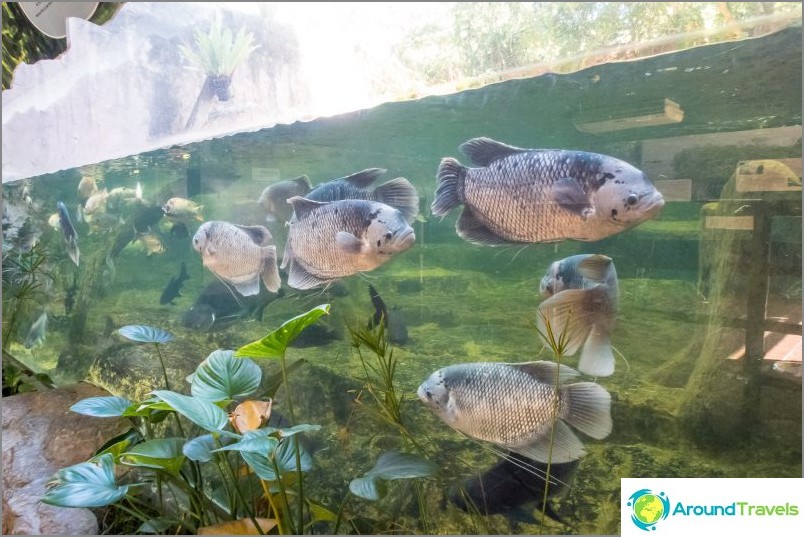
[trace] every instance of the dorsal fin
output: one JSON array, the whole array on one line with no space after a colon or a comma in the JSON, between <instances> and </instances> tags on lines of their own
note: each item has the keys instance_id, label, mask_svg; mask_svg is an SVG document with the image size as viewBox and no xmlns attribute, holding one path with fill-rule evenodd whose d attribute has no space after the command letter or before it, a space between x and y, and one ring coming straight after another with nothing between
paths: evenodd
<instances>
[{"instance_id":1,"label":"dorsal fin","mask_svg":"<svg viewBox=\"0 0 804 537\"><path fill-rule=\"evenodd\" d=\"M559 376L558 381L559 384L579 376L579 372L567 366L548 361L533 361L535 362L515 363L509 363L508 365L528 374L534 377L542 383L556 385L556 370L558 369Z\"/></svg>"},{"instance_id":2,"label":"dorsal fin","mask_svg":"<svg viewBox=\"0 0 804 537\"><path fill-rule=\"evenodd\" d=\"M233 225L248 234L255 244L262 246L272 244L272 236L269 230L263 226L245 226L234 224Z\"/></svg>"},{"instance_id":3,"label":"dorsal fin","mask_svg":"<svg viewBox=\"0 0 804 537\"><path fill-rule=\"evenodd\" d=\"M462 144L459 149L468 156L473 163L479 166L488 166L493 162L502 158L515 154L525 152L530 150L516 147L501 143L486 137L481 137L472 139Z\"/></svg>"},{"instance_id":4,"label":"dorsal fin","mask_svg":"<svg viewBox=\"0 0 804 537\"><path fill-rule=\"evenodd\" d=\"M599 282L606 282L609 270L612 265L612 259L606 255L600 254L593 254L581 261L578 266L579 273L588 279Z\"/></svg>"},{"instance_id":5,"label":"dorsal fin","mask_svg":"<svg viewBox=\"0 0 804 537\"><path fill-rule=\"evenodd\" d=\"M346 181L359 188L366 188L376 180L380 176L386 173L387 169L377 168L370 168L363 170L342 178L342 180Z\"/></svg>"},{"instance_id":6,"label":"dorsal fin","mask_svg":"<svg viewBox=\"0 0 804 537\"><path fill-rule=\"evenodd\" d=\"M301 219L309 212L323 206L327 205L330 202L320 202L307 199L301 196L295 196L287 200L293 207L296 219Z\"/></svg>"},{"instance_id":7,"label":"dorsal fin","mask_svg":"<svg viewBox=\"0 0 804 537\"><path fill-rule=\"evenodd\" d=\"M306 175L302 175L292 180L292 181L303 187L308 191L312 189L312 184L310 178Z\"/></svg>"}]
</instances>

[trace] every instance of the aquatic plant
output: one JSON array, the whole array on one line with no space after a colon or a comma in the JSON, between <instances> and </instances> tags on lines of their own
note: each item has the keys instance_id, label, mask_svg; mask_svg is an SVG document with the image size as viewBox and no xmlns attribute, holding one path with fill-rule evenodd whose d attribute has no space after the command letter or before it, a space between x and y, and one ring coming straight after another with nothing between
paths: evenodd
<instances>
[{"instance_id":1,"label":"aquatic plant","mask_svg":"<svg viewBox=\"0 0 804 537\"><path fill-rule=\"evenodd\" d=\"M302 533L305 528L304 505L308 509L310 521L334 520L335 515L304 496L302 485L304 474L312 468L312 459L298 440L298 434L319 430L319 425L301 424L282 428L270 426L270 398L261 392L262 370L252 359L236 357L234 351L217 350L211 353L188 378L189 395L167 389L154 391L142 402L116 396L92 397L76 402L70 410L87 416L127 418L133 422L133 428L105 443L90 460L61 470L54 476L42 502L63 507L95 507L113 506L140 522L138 533L190 532L200 534L229 533ZM263 339L243 347L239 352L282 359L284 385L290 368L285 365L285 349L302 330L329 310L329 305L323 305L286 323ZM131 325L119 330L124 336L135 341L157 344L172 341L172 335L160 329L141 325ZM168 416L173 414L190 434L177 437L156 433L154 426ZM157 500L153 501L138 491L157 483ZM298 518L291 516L292 495L299 499Z\"/></svg>"},{"instance_id":2,"label":"aquatic plant","mask_svg":"<svg viewBox=\"0 0 804 537\"><path fill-rule=\"evenodd\" d=\"M237 67L243 63L246 59L258 46L254 45L253 35L242 27L235 37L229 28L223 28L219 19L215 17L207 34L199 28L195 33L195 49L185 45L179 45L179 49L182 55L202 70L209 77L230 78Z\"/></svg>"},{"instance_id":3,"label":"aquatic plant","mask_svg":"<svg viewBox=\"0 0 804 537\"><path fill-rule=\"evenodd\" d=\"M381 499L387 492L385 481L425 477L432 475L436 469L435 464L417 455L393 451L389 451L380 455L374 467L362 477L353 479L350 483L349 488L352 493L364 499L375 501Z\"/></svg>"},{"instance_id":4,"label":"aquatic plant","mask_svg":"<svg viewBox=\"0 0 804 537\"><path fill-rule=\"evenodd\" d=\"M6 350L17 332L21 320L32 315L34 311L41 308L48 300L46 289L47 284L53 280L53 275L47 265L47 257L43 246L38 243L27 251L11 248L2 252L2 309L3 313L2 326L2 348Z\"/></svg>"}]
</instances>

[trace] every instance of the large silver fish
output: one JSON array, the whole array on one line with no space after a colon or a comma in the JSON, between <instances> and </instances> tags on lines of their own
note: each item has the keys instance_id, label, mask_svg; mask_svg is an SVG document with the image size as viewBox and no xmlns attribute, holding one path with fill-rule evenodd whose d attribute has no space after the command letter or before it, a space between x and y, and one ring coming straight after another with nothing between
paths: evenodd
<instances>
[{"instance_id":1,"label":"large silver fish","mask_svg":"<svg viewBox=\"0 0 804 537\"><path fill-rule=\"evenodd\" d=\"M206 268L226 282L231 283L242 296L257 295L260 289L259 281L262 280L267 290L271 292L277 292L281 283L278 271L276 248L269 230L262 226L242 226L220 221L209 221L201 225L193 237L193 247L202 257L203 264Z\"/></svg>"},{"instance_id":2,"label":"large silver fish","mask_svg":"<svg viewBox=\"0 0 804 537\"><path fill-rule=\"evenodd\" d=\"M410 248L415 243L415 233L399 210L382 203L365 200L342 200L323 203L299 197L289 198L294 210L294 216L290 222L282 266L288 269L288 285L297 289L308 289L327 285L341 278L373 270L385 263L393 256Z\"/></svg>"},{"instance_id":3,"label":"large silver fish","mask_svg":"<svg viewBox=\"0 0 804 537\"><path fill-rule=\"evenodd\" d=\"M578 369L582 373L593 376L610 376L615 370L615 361L611 347L611 334L615 326L619 295L617 274L612 259L601 254L583 254L568 257L551 264L541 281L540 292L546 299L539 306L537 325L542 334L547 334L547 322L557 339L563 331L566 335L565 355L573 355L582 346Z\"/></svg>"},{"instance_id":4,"label":"large silver fish","mask_svg":"<svg viewBox=\"0 0 804 537\"><path fill-rule=\"evenodd\" d=\"M432 409L449 426L473 438L492 443L540 462L566 463L580 458L585 452L584 446L568 425L595 439L605 438L611 432L610 394L598 384L590 382L563 383L578 376L578 371L546 360L520 364L488 362L458 364L439 369L418 387L419 399Z\"/></svg>"},{"instance_id":5,"label":"large silver fish","mask_svg":"<svg viewBox=\"0 0 804 537\"><path fill-rule=\"evenodd\" d=\"M283 180L266 187L258 198L257 203L262 206L266 213L266 221L271 222L279 221L286 222L290 220L293 214L293 209L287 200L292 197L297 196L305 196L312 188L310 180L306 175L302 175L292 180Z\"/></svg>"},{"instance_id":6,"label":"large silver fish","mask_svg":"<svg viewBox=\"0 0 804 537\"><path fill-rule=\"evenodd\" d=\"M387 170L379 168L369 168L339 179L332 180L318 185L303 197L311 200L324 202L351 199L367 200L380 202L395 208L402 212L407 222L411 223L415 220L419 210L419 199L416 189L406 178L400 177L388 181L373 189L369 189L370 185Z\"/></svg>"},{"instance_id":7,"label":"large silver fish","mask_svg":"<svg viewBox=\"0 0 804 537\"><path fill-rule=\"evenodd\" d=\"M66 246L67 252L71 260L79 267L79 261L80 253L77 241L77 233L70 218L68 209L64 203L58 200L57 204L57 208L59 223L63 236L66 242Z\"/></svg>"},{"instance_id":8,"label":"large silver fish","mask_svg":"<svg viewBox=\"0 0 804 537\"><path fill-rule=\"evenodd\" d=\"M528 149L514 147L486 138L476 138L462 144L461 148L479 168L466 167L453 158L442 158L437 174L438 185L431 208L433 215L442 217L460 204L465 207L456 224L457 235L472 243L491 246L512 243L538 243L565 240L596 241L628 229L657 215L664 204L664 200L642 171L625 162L609 156L579 151Z\"/></svg>"}]
</instances>

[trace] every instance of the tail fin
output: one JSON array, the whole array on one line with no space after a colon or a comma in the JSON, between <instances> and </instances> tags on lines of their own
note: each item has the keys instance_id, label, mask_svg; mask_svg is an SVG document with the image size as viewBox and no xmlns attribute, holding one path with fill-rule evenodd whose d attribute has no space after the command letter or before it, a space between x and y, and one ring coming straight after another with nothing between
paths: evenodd
<instances>
[{"instance_id":1,"label":"tail fin","mask_svg":"<svg viewBox=\"0 0 804 537\"><path fill-rule=\"evenodd\" d=\"M592 328L588 337L582 348L580 359L578 366L578 370L585 374L596 377L603 377L611 375L614 371L615 367L615 360L611 348L610 336L604 328L596 324Z\"/></svg>"},{"instance_id":2,"label":"tail fin","mask_svg":"<svg viewBox=\"0 0 804 537\"><path fill-rule=\"evenodd\" d=\"M409 224L415 220L419 211L419 198L416 189L406 178L398 177L379 186L374 191L374 195L375 201L384 203L397 209L402 213Z\"/></svg>"},{"instance_id":3,"label":"tail fin","mask_svg":"<svg viewBox=\"0 0 804 537\"><path fill-rule=\"evenodd\" d=\"M432 215L444 217L452 209L462 204L463 179L465 178L467 172L467 168L454 158L447 158L442 159L437 172L437 179L438 185L435 194L435 198L431 206Z\"/></svg>"},{"instance_id":4,"label":"tail fin","mask_svg":"<svg viewBox=\"0 0 804 537\"><path fill-rule=\"evenodd\" d=\"M589 382L580 382L566 385L563 389L568 398L568 414L565 421L583 433L595 439L602 439L609 435L612 429L612 422L610 413L611 399L610 393L597 383Z\"/></svg>"},{"instance_id":5,"label":"tail fin","mask_svg":"<svg viewBox=\"0 0 804 537\"><path fill-rule=\"evenodd\" d=\"M264 266L262 274L262 279L265 286L268 291L275 293L280 289L281 281L279 274L277 262L277 255L276 248L274 245L271 245L263 247L264 255Z\"/></svg>"}]
</instances>

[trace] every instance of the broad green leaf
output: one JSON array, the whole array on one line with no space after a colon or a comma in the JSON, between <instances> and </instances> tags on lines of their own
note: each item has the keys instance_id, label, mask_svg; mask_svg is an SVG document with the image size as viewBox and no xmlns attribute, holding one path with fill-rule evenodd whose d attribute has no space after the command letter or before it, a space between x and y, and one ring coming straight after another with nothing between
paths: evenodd
<instances>
[{"instance_id":1,"label":"broad green leaf","mask_svg":"<svg viewBox=\"0 0 804 537\"><path fill-rule=\"evenodd\" d=\"M147 343L167 343L175 339L173 335L162 329L144 325L129 325L119 328L118 332L125 337L133 341Z\"/></svg>"},{"instance_id":2,"label":"broad green leaf","mask_svg":"<svg viewBox=\"0 0 804 537\"><path fill-rule=\"evenodd\" d=\"M314 522L319 522L324 521L331 522L335 522L338 518L336 514L330 510L321 505L317 504L313 502L308 499L307 502L310 512L312 518Z\"/></svg>"},{"instance_id":3,"label":"broad green leaf","mask_svg":"<svg viewBox=\"0 0 804 537\"><path fill-rule=\"evenodd\" d=\"M100 396L87 398L77 402L70 407L71 411L81 414L96 417L118 417L123 416L126 411L133 403L125 398L113 396Z\"/></svg>"},{"instance_id":4,"label":"broad green leaf","mask_svg":"<svg viewBox=\"0 0 804 537\"><path fill-rule=\"evenodd\" d=\"M321 426L316 424L300 424L290 428L278 430L281 437L289 437L301 433L306 432L317 431L321 429Z\"/></svg>"},{"instance_id":5,"label":"broad green leaf","mask_svg":"<svg viewBox=\"0 0 804 537\"><path fill-rule=\"evenodd\" d=\"M138 529L138 533L163 535L167 534L167 530L177 526L182 523L178 519L167 517L157 517L149 520L143 523Z\"/></svg>"},{"instance_id":6,"label":"broad green leaf","mask_svg":"<svg viewBox=\"0 0 804 537\"><path fill-rule=\"evenodd\" d=\"M284 440L277 445L273 452L273 460L269 455L247 451L240 452L243 458L261 479L269 481L274 481L278 480L277 472L274 466L274 461L280 473L278 474L283 476L288 473L295 472L297 467L296 465L295 450L296 439L292 437ZM312 461L310 455L300 446L301 471L306 472L310 470L312 466Z\"/></svg>"},{"instance_id":7,"label":"broad green leaf","mask_svg":"<svg viewBox=\"0 0 804 537\"><path fill-rule=\"evenodd\" d=\"M65 468L59 471L51 482L56 485L46 492L41 501L48 504L63 507L77 507L90 508L101 507L113 504L121 500L126 494L129 487L125 485L119 486L115 483L113 455L105 454L98 457L97 462L86 462Z\"/></svg>"},{"instance_id":8,"label":"broad green leaf","mask_svg":"<svg viewBox=\"0 0 804 537\"><path fill-rule=\"evenodd\" d=\"M409 478L426 477L432 474L435 470L435 464L417 455L392 451L381 454L374 467L366 475L370 475L389 480L404 478Z\"/></svg>"},{"instance_id":9,"label":"broad green leaf","mask_svg":"<svg viewBox=\"0 0 804 537\"><path fill-rule=\"evenodd\" d=\"M264 338L241 347L235 352L235 356L241 357L279 359L283 357L288 346L305 328L313 323L322 316L329 313L330 304L322 304L305 313L287 321Z\"/></svg>"},{"instance_id":10,"label":"broad green leaf","mask_svg":"<svg viewBox=\"0 0 804 537\"><path fill-rule=\"evenodd\" d=\"M263 434L259 436L245 437L239 441L213 450L214 452L221 451L235 451L262 454L268 456L273 452L279 443L278 439Z\"/></svg>"},{"instance_id":11,"label":"broad green leaf","mask_svg":"<svg viewBox=\"0 0 804 537\"><path fill-rule=\"evenodd\" d=\"M114 455L114 460L117 461L119 456L131 446L134 445L143 440L142 434L136 429L132 428L125 432L112 438L99 448L95 454L96 457L107 453Z\"/></svg>"},{"instance_id":12,"label":"broad green leaf","mask_svg":"<svg viewBox=\"0 0 804 537\"><path fill-rule=\"evenodd\" d=\"M132 449L121 455L121 463L132 466L161 469L166 471L173 475L177 475L183 464L185 459L182 450L184 442L184 438L168 438L160 439L150 440L137 445Z\"/></svg>"},{"instance_id":13,"label":"broad green leaf","mask_svg":"<svg viewBox=\"0 0 804 537\"><path fill-rule=\"evenodd\" d=\"M182 395L168 390L156 390L151 393L169 405L177 412L181 414L200 427L208 431L220 433L229 422L227 413L211 402L201 399L189 396Z\"/></svg>"},{"instance_id":14,"label":"broad green leaf","mask_svg":"<svg viewBox=\"0 0 804 537\"><path fill-rule=\"evenodd\" d=\"M207 462L213 458L212 450L216 448L213 436L212 434L206 434L195 438L185 443L182 449L183 454L188 458L194 461L203 462Z\"/></svg>"},{"instance_id":15,"label":"broad green leaf","mask_svg":"<svg viewBox=\"0 0 804 537\"><path fill-rule=\"evenodd\" d=\"M350 491L360 497L370 500L378 500L384 496L386 488L383 482L389 480L430 476L435 470L435 466L432 462L415 455L392 451L381 454L374 467L361 478L353 479L350 483Z\"/></svg>"},{"instance_id":16,"label":"broad green leaf","mask_svg":"<svg viewBox=\"0 0 804 537\"><path fill-rule=\"evenodd\" d=\"M249 359L235 359L233 351L226 351L218 350L213 352L197 367L191 382L191 395L214 402L219 401L241 399L255 394L259 388L261 380L262 372L259 366Z\"/></svg>"}]
</instances>

